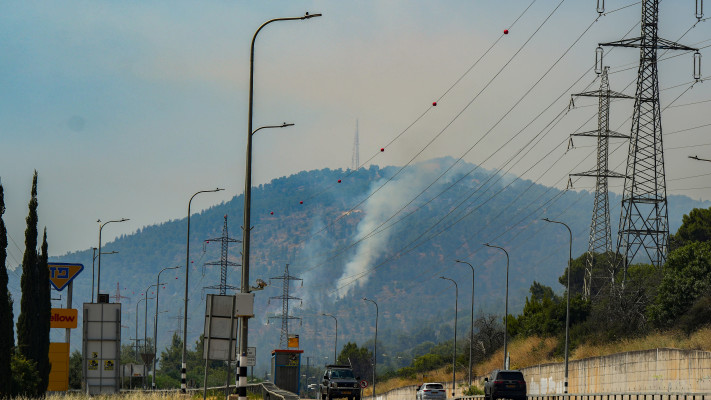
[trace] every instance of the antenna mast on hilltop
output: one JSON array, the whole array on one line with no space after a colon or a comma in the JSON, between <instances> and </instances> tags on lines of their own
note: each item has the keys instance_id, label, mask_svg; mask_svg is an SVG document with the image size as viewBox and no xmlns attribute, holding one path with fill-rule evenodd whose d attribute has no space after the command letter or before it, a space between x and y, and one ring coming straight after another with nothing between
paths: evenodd
<instances>
[{"instance_id":1,"label":"antenna mast on hilltop","mask_svg":"<svg viewBox=\"0 0 711 400\"><path fill-rule=\"evenodd\" d=\"M230 238L228 235L227 220L227 214L224 218L223 232L221 237L205 240L206 244L212 241L217 242L221 242L221 256L220 261L207 262L203 266L219 265L221 268L220 284L206 287L206 289L218 289L220 295L225 295L227 289L232 290L238 290L238 287L227 285L227 267L232 266L240 266L240 264L232 262L228 260L228 249L230 243L241 243L241 241L236 239Z\"/></svg>"},{"instance_id":2,"label":"antenna mast on hilltop","mask_svg":"<svg viewBox=\"0 0 711 400\"><path fill-rule=\"evenodd\" d=\"M618 234L617 251L622 257L625 278L628 265L642 249L653 265L659 268L666 261L669 231L665 171L663 152L661 114L657 63L658 59L657 49L695 51L699 50L658 37L659 0L642 0L641 33L640 37L599 44L598 53L602 54L601 46L632 47L640 49L640 58L628 156ZM700 66L700 57L694 56L695 71L697 58ZM700 78L700 72L694 71L696 79Z\"/></svg>"},{"instance_id":3,"label":"antenna mast on hilltop","mask_svg":"<svg viewBox=\"0 0 711 400\"><path fill-rule=\"evenodd\" d=\"M575 94L572 96L589 97L598 97L599 104L598 119L598 129L593 131L577 133L570 136L597 137L597 164L595 170L571 174L571 176L596 177L595 196L586 262L583 292L583 296L587 299L596 293L592 290L595 259L598 254L607 254L609 264L608 269L614 283L614 261L612 257L612 242L610 224L608 178L625 178L622 174L609 170L609 138L623 138L627 139L631 137L609 130L609 120L610 98L629 99L633 97L617 92L611 91L608 78L608 67L603 67L601 75L600 90ZM601 277L595 276L596 279Z\"/></svg>"},{"instance_id":4,"label":"antenna mast on hilltop","mask_svg":"<svg viewBox=\"0 0 711 400\"><path fill-rule=\"evenodd\" d=\"M354 171L358 169L360 165L359 156L359 138L358 119L356 119L356 128L354 137L354 141L352 155L352 170L355 170Z\"/></svg>"},{"instance_id":5,"label":"antenna mast on hilltop","mask_svg":"<svg viewBox=\"0 0 711 400\"><path fill-rule=\"evenodd\" d=\"M283 292L281 296L270 297L269 299L278 299L282 300L282 314L271 317L268 319L281 319L282 321L280 340L280 347L285 350L288 346L288 321L292 319L301 320L301 318L297 317L289 316L289 300L303 300L300 298L294 297L289 295L290 280L299 280L303 283L303 279L289 275L289 264L286 264L283 276L273 277L269 280L283 280Z\"/></svg>"}]
</instances>

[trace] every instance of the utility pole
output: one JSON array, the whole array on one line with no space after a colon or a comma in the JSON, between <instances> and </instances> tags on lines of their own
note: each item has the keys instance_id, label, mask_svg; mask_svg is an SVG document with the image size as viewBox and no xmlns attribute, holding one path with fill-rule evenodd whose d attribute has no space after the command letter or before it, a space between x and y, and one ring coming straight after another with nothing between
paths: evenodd
<instances>
[{"instance_id":1,"label":"utility pole","mask_svg":"<svg viewBox=\"0 0 711 400\"><path fill-rule=\"evenodd\" d=\"M592 177L596 179L594 202L585 270L583 295L587 300L597 293L593 289L593 280L600 277L596 275L595 266L595 258L600 254L605 254L608 258L608 266L609 274L613 283L615 270L612 249L612 243L610 223L608 178L625 178L622 174L609 170L609 138L620 138L629 139L630 135L624 135L610 130L610 99L629 99L633 97L610 90L608 75L609 67L602 67L600 90L574 94L573 97L597 97L599 105L598 114L598 130L579 133L571 135L571 142L573 136L584 137L597 137L597 164L595 169L584 172L571 174L571 176Z\"/></svg>"},{"instance_id":2,"label":"utility pole","mask_svg":"<svg viewBox=\"0 0 711 400\"><path fill-rule=\"evenodd\" d=\"M292 276L289 273L289 264L286 264L283 276L272 277L270 280L283 280L283 290L281 296L270 297L269 299L280 299L282 302L282 314L271 317L268 319L281 319L282 323L281 325L280 346L283 349L288 348L288 324L289 320L301 320L301 318L292 316L289 315L289 300L301 300L301 298L294 297L289 295L290 287L290 282L293 280L298 280L303 282L303 279Z\"/></svg>"},{"instance_id":3,"label":"utility pole","mask_svg":"<svg viewBox=\"0 0 711 400\"><path fill-rule=\"evenodd\" d=\"M657 61L659 49L672 50L699 51L693 48L660 38L658 34L659 10L659 0L642 0L641 33L640 37L599 44L599 50L603 46L640 48L640 58L628 156L617 241L617 253L621 255L624 274L622 285L624 285L627 267L641 251L655 267L660 268L666 259L669 233L665 170L663 153L662 130Z\"/></svg>"}]
</instances>

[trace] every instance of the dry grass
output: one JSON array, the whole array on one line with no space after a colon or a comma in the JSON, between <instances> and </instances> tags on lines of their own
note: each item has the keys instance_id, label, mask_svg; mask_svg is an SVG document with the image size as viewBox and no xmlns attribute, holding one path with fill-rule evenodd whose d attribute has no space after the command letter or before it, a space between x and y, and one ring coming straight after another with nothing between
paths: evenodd
<instances>
[{"instance_id":1,"label":"dry grass","mask_svg":"<svg viewBox=\"0 0 711 400\"><path fill-rule=\"evenodd\" d=\"M626 339L601 345L583 344L571 351L570 360L608 355L618 353L659 348L676 348L681 349L711 351L711 327L705 327L687 336L680 332L655 332L640 338ZM511 358L511 368L518 369L536 365L563 361L561 357L553 357L553 352L558 343L557 338L548 338L531 337L513 340L507 345ZM397 378L378 383L378 393L382 393L404 386L420 384L425 381L447 382L451 380L451 368L444 367L433 371L429 371L413 380ZM484 376L494 369L501 368L503 361L503 348L495 352L485 361L474 366L473 374L477 376ZM457 375L464 376L466 370L458 370Z\"/></svg>"},{"instance_id":2,"label":"dry grass","mask_svg":"<svg viewBox=\"0 0 711 400\"><path fill-rule=\"evenodd\" d=\"M626 339L601 345L590 345L584 344L577 347L571 354L571 359L579 359L624 352L660 348L674 348L690 350L698 350L711 351L711 327L707 327L699 330L688 336L680 332L666 332L662 333L656 332L640 338Z\"/></svg>"},{"instance_id":3,"label":"dry grass","mask_svg":"<svg viewBox=\"0 0 711 400\"><path fill-rule=\"evenodd\" d=\"M557 339L553 338L530 337L526 338L512 340L508 345L508 350L510 354L511 364L511 369L517 369L538 364L559 361L556 359L552 358L552 353L557 344ZM504 360L503 347L493 354L489 359L484 362L474 366L474 375L481 376L488 374L492 370L501 368Z\"/></svg>"}]
</instances>

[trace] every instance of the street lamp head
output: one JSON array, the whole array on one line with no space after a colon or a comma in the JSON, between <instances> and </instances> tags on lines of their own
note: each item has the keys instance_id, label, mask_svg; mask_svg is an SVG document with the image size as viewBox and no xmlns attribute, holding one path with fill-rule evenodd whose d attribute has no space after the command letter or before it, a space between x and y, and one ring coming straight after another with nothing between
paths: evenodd
<instances>
[{"instance_id":1,"label":"street lamp head","mask_svg":"<svg viewBox=\"0 0 711 400\"><path fill-rule=\"evenodd\" d=\"M544 218L541 220L548 222L554 222L552 221L548 218L546 218L548 217Z\"/></svg>"},{"instance_id":2,"label":"street lamp head","mask_svg":"<svg viewBox=\"0 0 711 400\"><path fill-rule=\"evenodd\" d=\"M309 19L315 17L321 17L322 15L321 13L311 14L308 13L310 12L306 12L304 16L300 19Z\"/></svg>"},{"instance_id":3,"label":"street lamp head","mask_svg":"<svg viewBox=\"0 0 711 400\"><path fill-rule=\"evenodd\" d=\"M123 222L128 221L131 219L123 218L119 221L117 222Z\"/></svg>"},{"instance_id":4,"label":"street lamp head","mask_svg":"<svg viewBox=\"0 0 711 400\"><path fill-rule=\"evenodd\" d=\"M288 123L284 122L282 125L282 127L288 127L296 125L293 123Z\"/></svg>"}]
</instances>

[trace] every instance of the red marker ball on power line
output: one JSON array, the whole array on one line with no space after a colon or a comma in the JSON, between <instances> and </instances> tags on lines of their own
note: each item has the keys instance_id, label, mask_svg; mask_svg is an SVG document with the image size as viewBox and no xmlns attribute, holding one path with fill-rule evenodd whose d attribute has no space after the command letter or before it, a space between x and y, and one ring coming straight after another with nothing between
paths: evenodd
<instances>
[{"instance_id":1,"label":"red marker ball on power line","mask_svg":"<svg viewBox=\"0 0 711 400\"><path fill-rule=\"evenodd\" d=\"M300 204L303 204L303 201L300 201Z\"/></svg>"},{"instance_id":2,"label":"red marker ball on power line","mask_svg":"<svg viewBox=\"0 0 711 400\"><path fill-rule=\"evenodd\" d=\"M381 152L385 152L383 151L386 149L382 148L380 150Z\"/></svg>"},{"instance_id":3,"label":"red marker ball on power line","mask_svg":"<svg viewBox=\"0 0 711 400\"><path fill-rule=\"evenodd\" d=\"M270 215L273 215L274 214L273 210L271 213L270 211Z\"/></svg>"},{"instance_id":4,"label":"red marker ball on power line","mask_svg":"<svg viewBox=\"0 0 711 400\"><path fill-rule=\"evenodd\" d=\"M506 29L502 32L506 35L510 32L508 31L510 30Z\"/></svg>"},{"instance_id":5,"label":"red marker ball on power line","mask_svg":"<svg viewBox=\"0 0 711 400\"><path fill-rule=\"evenodd\" d=\"M341 179L338 179L338 183L341 183Z\"/></svg>"},{"instance_id":6,"label":"red marker ball on power line","mask_svg":"<svg viewBox=\"0 0 711 400\"><path fill-rule=\"evenodd\" d=\"M432 106L437 106L437 102L436 101L432 103Z\"/></svg>"}]
</instances>

